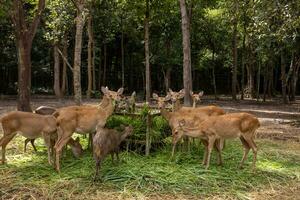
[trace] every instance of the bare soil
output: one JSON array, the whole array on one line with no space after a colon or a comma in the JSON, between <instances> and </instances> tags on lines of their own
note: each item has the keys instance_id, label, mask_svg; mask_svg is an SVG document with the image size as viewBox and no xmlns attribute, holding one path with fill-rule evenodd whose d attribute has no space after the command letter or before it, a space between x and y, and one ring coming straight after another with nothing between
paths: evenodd
<instances>
[{"instance_id":1,"label":"bare soil","mask_svg":"<svg viewBox=\"0 0 300 200\"><path fill-rule=\"evenodd\" d=\"M300 99L297 99L297 101L290 104L285 105L281 103L279 99L274 100L265 102L259 101L254 100L232 101L227 97L221 97L220 100L214 100L212 97L208 96L201 100L203 101L197 106L208 105L216 105L221 107L227 112L246 112L251 113L257 116L261 122L261 126L257 133L257 138L268 138L276 140L291 140L296 142L300 142ZM36 109L38 107L43 105L50 106L58 108L71 105L74 105L74 101L71 99L65 99L60 101L51 96L41 96L32 98L32 109ZM17 102L14 98L4 100L0 100L0 116L9 111L16 110L16 106ZM101 101L98 99L94 99L88 100L84 99L83 102L85 104L97 104Z\"/></svg>"}]
</instances>

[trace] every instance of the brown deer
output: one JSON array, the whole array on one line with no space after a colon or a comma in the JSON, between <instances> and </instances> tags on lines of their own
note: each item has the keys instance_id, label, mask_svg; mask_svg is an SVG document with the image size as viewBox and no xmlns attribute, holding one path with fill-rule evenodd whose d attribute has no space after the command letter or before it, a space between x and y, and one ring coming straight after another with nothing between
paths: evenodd
<instances>
[{"instance_id":1,"label":"brown deer","mask_svg":"<svg viewBox=\"0 0 300 200\"><path fill-rule=\"evenodd\" d=\"M13 111L8 113L1 118L0 121L2 125L3 131L3 136L0 140L0 146L2 146L2 165L5 161L5 155L6 151L5 150L7 145L14 137L18 133L27 138L31 139L35 139L39 137L43 138L47 147L48 155L48 161L51 165L51 144L54 139L55 141L56 124L56 120L53 116L49 115L42 115L26 112L17 111Z\"/></svg>"},{"instance_id":2,"label":"brown deer","mask_svg":"<svg viewBox=\"0 0 300 200\"><path fill-rule=\"evenodd\" d=\"M204 92L202 91L197 94L198 93L194 94L193 91L190 91L190 95L192 99L193 103L193 108L196 108L197 102L200 102L201 100L202 95L203 97Z\"/></svg>"},{"instance_id":3,"label":"brown deer","mask_svg":"<svg viewBox=\"0 0 300 200\"><path fill-rule=\"evenodd\" d=\"M165 105L166 102L170 100L170 94L169 94L165 97L159 97L157 94L153 93L153 97L157 102L162 116L168 121L169 125L171 128L173 133L179 125L179 122L183 119L190 120L194 120L194 118L198 118L196 120L203 121L206 119L211 116L215 116L217 115L224 114L224 112L222 109L215 106L208 106L197 108L197 112L194 112L195 109L186 110L182 108L174 112L170 112L166 110ZM224 142L222 141L217 140L215 148L218 150L223 148ZM176 143L173 143L172 153L172 157L174 156L177 140ZM208 143L203 138L202 142L206 147L207 148ZM206 164L206 159L207 161L206 155L203 160L203 164ZM222 160L220 158L219 162L220 166L222 164Z\"/></svg>"},{"instance_id":4,"label":"brown deer","mask_svg":"<svg viewBox=\"0 0 300 200\"><path fill-rule=\"evenodd\" d=\"M168 96L169 94L172 105L172 110L173 112L179 110L182 106L180 102L180 100L184 98L184 89L183 89L178 92L175 92L171 90L173 89L169 89Z\"/></svg>"},{"instance_id":5,"label":"brown deer","mask_svg":"<svg viewBox=\"0 0 300 200\"><path fill-rule=\"evenodd\" d=\"M125 109L126 111L130 113L134 113L135 111L136 94L136 92L135 91L129 96L123 96L122 101L120 103L119 107L117 108L122 109L126 108Z\"/></svg>"},{"instance_id":6,"label":"brown deer","mask_svg":"<svg viewBox=\"0 0 300 200\"><path fill-rule=\"evenodd\" d=\"M38 107L38 108L34 110L34 113L42 115L52 115L56 110L55 108L47 106L42 106ZM24 147L24 152L26 152L27 148L27 144L30 142L35 152L37 152L37 150L34 143L35 139L36 138L32 139L26 138L24 144L25 142Z\"/></svg>"},{"instance_id":7,"label":"brown deer","mask_svg":"<svg viewBox=\"0 0 300 200\"><path fill-rule=\"evenodd\" d=\"M252 165L254 170L256 161L257 153L257 147L253 139L254 139L256 130L259 128L260 124L258 119L254 116L250 114L246 113L232 113L218 116L214 116L210 117L203 121L201 121L196 118L192 121L187 122L184 118L180 121L179 125L172 134L173 134L173 143L175 144L182 136L187 135L193 137L204 139L208 141L208 150L207 155L206 169L209 168L211 153L213 147L216 140L225 139L235 138L239 137L244 147L244 154L240 163L240 169L242 167L250 149L252 149L254 155Z\"/></svg>"},{"instance_id":8,"label":"brown deer","mask_svg":"<svg viewBox=\"0 0 300 200\"><path fill-rule=\"evenodd\" d=\"M94 181L95 181L99 173L99 170L101 163L108 154L111 154L112 162L114 162L114 154L116 154L117 159L119 162L119 146L123 140L124 141L129 135L131 135L133 131L133 127L131 126L127 126L122 133L119 133L118 131L114 129L100 128L98 129L96 134L93 139L93 143L94 149L93 153L95 161L96 161L96 168L95 172Z\"/></svg>"},{"instance_id":9,"label":"brown deer","mask_svg":"<svg viewBox=\"0 0 300 200\"><path fill-rule=\"evenodd\" d=\"M71 150L73 154L76 158L78 158L82 155L83 151L82 146L81 146L79 141L79 137L77 137L75 141L73 138L70 138L70 139L67 144L71 147ZM42 115L52 115L56 110L55 108L47 106L41 106L34 110L34 113ZM26 152L27 146L28 143L30 142L32 146L33 147L35 152L38 150L36 148L34 142L36 138L32 139L28 138L25 139L24 152ZM37 134L37 138L39 137Z\"/></svg>"},{"instance_id":10,"label":"brown deer","mask_svg":"<svg viewBox=\"0 0 300 200\"><path fill-rule=\"evenodd\" d=\"M56 169L59 173L60 169L60 157L61 151L73 134L75 132L83 134L90 133L95 133L97 129L103 127L106 123L107 118L112 115L115 107L115 101L120 101L123 92L123 88L121 88L116 92L110 90L106 87L101 87L101 91L102 91L104 95L102 100L99 106L84 105L82 106L71 106L60 109L53 114L57 119L58 131L58 139L55 145L56 157Z\"/></svg>"}]
</instances>

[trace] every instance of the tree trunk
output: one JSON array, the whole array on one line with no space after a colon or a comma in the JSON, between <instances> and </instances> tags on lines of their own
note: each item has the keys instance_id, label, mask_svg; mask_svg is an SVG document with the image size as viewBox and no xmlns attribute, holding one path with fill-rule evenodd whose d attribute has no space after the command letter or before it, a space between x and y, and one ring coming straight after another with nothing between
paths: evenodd
<instances>
[{"instance_id":1,"label":"tree trunk","mask_svg":"<svg viewBox=\"0 0 300 200\"><path fill-rule=\"evenodd\" d=\"M260 97L260 95L259 97L260 87L260 82L261 68L261 63L260 56L258 56L258 64L257 79L257 86L256 97L258 102Z\"/></svg>"},{"instance_id":2,"label":"tree trunk","mask_svg":"<svg viewBox=\"0 0 300 200\"><path fill-rule=\"evenodd\" d=\"M167 94L168 92L170 87L171 79L171 67L168 67L166 71L165 75L164 79L165 77L165 82L164 80L165 84L165 89Z\"/></svg>"},{"instance_id":3,"label":"tree trunk","mask_svg":"<svg viewBox=\"0 0 300 200\"><path fill-rule=\"evenodd\" d=\"M60 58L58 50L58 48L57 44L54 44L54 48L53 52L54 58L54 85L53 89L54 87L54 92L57 99L60 99L61 97L60 80Z\"/></svg>"},{"instance_id":4,"label":"tree trunk","mask_svg":"<svg viewBox=\"0 0 300 200\"><path fill-rule=\"evenodd\" d=\"M103 71L103 86L107 85L106 84L106 77L107 63L107 46L108 45L104 44L104 56Z\"/></svg>"},{"instance_id":5,"label":"tree trunk","mask_svg":"<svg viewBox=\"0 0 300 200\"><path fill-rule=\"evenodd\" d=\"M31 46L22 43L26 43L26 39L24 38L23 37L22 41L18 41L18 64L19 62L18 69L18 92L19 90L18 97L19 95L17 109L21 111L25 111L30 112L32 111L30 104L30 99L31 73L31 60L30 56L31 52Z\"/></svg>"},{"instance_id":6,"label":"tree trunk","mask_svg":"<svg viewBox=\"0 0 300 200\"><path fill-rule=\"evenodd\" d=\"M250 95L250 98L253 98L254 94L253 96L254 84L254 78L253 65L251 61L250 61L247 66L246 69L247 67L247 85L248 91Z\"/></svg>"},{"instance_id":7,"label":"tree trunk","mask_svg":"<svg viewBox=\"0 0 300 200\"><path fill-rule=\"evenodd\" d=\"M269 64L266 64L264 75L264 81L263 96L263 100L265 103L266 99L266 96L268 85L269 71L268 73L269 69L269 65L271 64L267 63Z\"/></svg>"},{"instance_id":8,"label":"tree trunk","mask_svg":"<svg viewBox=\"0 0 300 200\"><path fill-rule=\"evenodd\" d=\"M26 19L25 13L26 11L23 6L23 2L18 0L14 0L12 3L12 7L11 18L14 25L14 29L16 38L16 44L18 52L18 102L17 109L23 111L27 111L31 112L30 100L31 82L31 54L32 42L36 33L38 25L40 21L41 15L45 7L45 0L38 0L37 8L30 24L30 20Z\"/></svg>"},{"instance_id":9,"label":"tree trunk","mask_svg":"<svg viewBox=\"0 0 300 200\"><path fill-rule=\"evenodd\" d=\"M285 62L284 53L282 49L281 51L281 77L282 89L282 93L283 103L286 104L288 103L288 100L286 92L287 85L286 80Z\"/></svg>"},{"instance_id":10,"label":"tree trunk","mask_svg":"<svg viewBox=\"0 0 300 200\"><path fill-rule=\"evenodd\" d=\"M232 46L233 59L232 76L232 99L234 100L238 99L236 98L237 92L236 90L237 86L237 25L238 21L237 16L238 8L237 1L235 0L235 6L234 4L235 9L233 27L233 37L232 41L233 47Z\"/></svg>"},{"instance_id":11,"label":"tree trunk","mask_svg":"<svg viewBox=\"0 0 300 200\"><path fill-rule=\"evenodd\" d=\"M146 0L146 10L144 24L144 32L145 50L145 64L146 70L145 68L146 84L145 82L146 88L146 102L150 102L151 94L151 87L150 70L150 60L149 43L149 0Z\"/></svg>"},{"instance_id":12,"label":"tree trunk","mask_svg":"<svg viewBox=\"0 0 300 200\"><path fill-rule=\"evenodd\" d=\"M82 34L85 21L84 13L83 12L84 6L84 2L79 2L81 3L77 3L77 8L76 27L75 43L74 60L73 74L74 92L74 98L76 105L81 105L82 100L81 85L81 61L82 41Z\"/></svg>"},{"instance_id":13,"label":"tree trunk","mask_svg":"<svg viewBox=\"0 0 300 200\"><path fill-rule=\"evenodd\" d=\"M214 93L215 98L216 100L218 99L217 94L216 84L215 75L215 51L213 46L212 61L212 82Z\"/></svg>"},{"instance_id":14,"label":"tree trunk","mask_svg":"<svg viewBox=\"0 0 300 200\"><path fill-rule=\"evenodd\" d=\"M67 74L67 64L65 60L63 58L63 64L62 77L61 94L61 99L64 96L68 88L67 85L68 87ZM64 37L63 46L63 55L67 60L68 55L66 54L68 54L67 50L68 46L68 42L67 41L66 36Z\"/></svg>"},{"instance_id":15,"label":"tree trunk","mask_svg":"<svg viewBox=\"0 0 300 200\"><path fill-rule=\"evenodd\" d=\"M121 19L121 60L122 76L122 87L126 86L125 85L125 71L124 56L124 38L123 23L123 19Z\"/></svg>"},{"instance_id":16,"label":"tree trunk","mask_svg":"<svg viewBox=\"0 0 300 200\"><path fill-rule=\"evenodd\" d=\"M183 80L185 92L184 101L184 105L187 106L191 106L192 102L191 100L190 91L192 91L192 85L191 58L190 39L189 18L187 12L186 4L185 0L179 0L180 6L181 18L182 26L181 24L182 30L182 35L183 41L182 39L183 51Z\"/></svg>"},{"instance_id":17,"label":"tree trunk","mask_svg":"<svg viewBox=\"0 0 300 200\"><path fill-rule=\"evenodd\" d=\"M101 79L102 75L102 70L101 72L102 68L102 48L100 45L99 60L99 64L98 79L98 89L101 90L101 85L102 77Z\"/></svg>"},{"instance_id":18,"label":"tree trunk","mask_svg":"<svg viewBox=\"0 0 300 200\"><path fill-rule=\"evenodd\" d=\"M90 14L88 18L87 30L88 34L88 84L87 95L87 99L90 99L92 90L92 82L93 84L92 75L92 69L93 45L93 38L92 21L92 15Z\"/></svg>"}]
</instances>

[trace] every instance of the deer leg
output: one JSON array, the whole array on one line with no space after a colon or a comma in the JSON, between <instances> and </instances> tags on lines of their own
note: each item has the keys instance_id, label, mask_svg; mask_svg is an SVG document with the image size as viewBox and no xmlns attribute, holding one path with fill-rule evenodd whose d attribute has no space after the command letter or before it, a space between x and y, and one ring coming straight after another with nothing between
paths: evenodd
<instances>
[{"instance_id":1,"label":"deer leg","mask_svg":"<svg viewBox=\"0 0 300 200\"><path fill-rule=\"evenodd\" d=\"M172 149L172 150L171 158L173 158L173 157L175 153L176 145L178 143L174 143Z\"/></svg>"},{"instance_id":2,"label":"deer leg","mask_svg":"<svg viewBox=\"0 0 300 200\"><path fill-rule=\"evenodd\" d=\"M119 157L119 149L118 147L116 151L115 153L116 153L117 160L118 164L120 160Z\"/></svg>"},{"instance_id":3,"label":"deer leg","mask_svg":"<svg viewBox=\"0 0 300 200\"><path fill-rule=\"evenodd\" d=\"M222 166L223 165L222 154L222 150L221 141L219 138L217 141L216 139L214 146L218 154L218 162L217 160L218 165Z\"/></svg>"},{"instance_id":4,"label":"deer leg","mask_svg":"<svg viewBox=\"0 0 300 200\"><path fill-rule=\"evenodd\" d=\"M246 159L250 149L250 147L247 141L241 136L240 139L244 147L244 153L242 159L240 163L239 168L242 168L245 160Z\"/></svg>"},{"instance_id":5,"label":"deer leg","mask_svg":"<svg viewBox=\"0 0 300 200\"><path fill-rule=\"evenodd\" d=\"M17 133L7 134L4 133L5 136L2 137L0 141L0 146L2 146L2 164L4 164L6 159L5 156L6 152L6 148L7 144L11 141L16 134Z\"/></svg>"},{"instance_id":6,"label":"deer leg","mask_svg":"<svg viewBox=\"0 0 300 200\"><path fill-rule=\"evenodd\" d=\"M98 176L101 162L101 160L97 158L96 163L96 168L94 178L94 182L95 182Z\"/></svg>"},{"instance_id":7,"label":"deer leg","mask_svg":"<svg viewBox=\"0 0 300 200\"><path fill-rule=\"evenodd\" d=\"M37 152L37 150L34 143L35 139L30 139L31 144L34 149L35 152Z\"/></svg>"},{"instance_id":8,"label":"deer leg","mask_svg":"<svg viewBox=\"0 0 300 200\"><path fill-rule=\"evenodd\" d=\"M253 142L253 138L245 138L245 139L249 145L252 150L253 154L253 160L252 167L254 170L256 165L257 151L257 147L254 141Z\"/></svg>"},{"instance_id":9,"label":"deer leg","mask_svg":"<svg viewBox=\"0 0 300 200\"><path fill-rule=\"evenodd\" d=\"M29 143L30 139L26 138L24 144L24 154L26 152L28 141Z\"/></svg>"},{"instance_id":10,"label":"deer leg","mask_svg":"<svg viewBox=\"0 0 300 200\"><path fill-rule=\"evenodd\" d=\"M215 137L210 137L208 141L208 152L207 161L205 169L207 170L209 168L211 153L214 146L215 141Z\"/></svg>"},{"instance_id":11,"label":"deer leg","mask_svg":"<svg viewBox=\"0 0 300 200\"><path fill-rule=\"evenodd\" d=\"M114 162L114 156L115 152L112 152L111 154L112 164L116 164Z\"/></svg>"},{"instance_id":12,"label":"deer leg","mask_svg":"<svg viewBox=\"0 0 300 200\"><path fill-rule=\"evenodd\" d=\"M208 151L208 141L203 139L201 139L202 142L205 148L204 157L203 158L202 165L206 165L207 161L207 157L208 153L207 155Z\"/></svg>"},{"instance_id":13,"label":"deer leg","mask_svg":"<svg viewBox=\"0 0 300 200\"><path fill-rule=\"evenodd\" d=\"M56 159L55 164L57 172L60 172L60 158L61 152L63 148L68 142L71 136L67 136L69 135L66 136L63 138L57 141L55 145L56 147L55 146Z\"/></svg>"}]
</instances>

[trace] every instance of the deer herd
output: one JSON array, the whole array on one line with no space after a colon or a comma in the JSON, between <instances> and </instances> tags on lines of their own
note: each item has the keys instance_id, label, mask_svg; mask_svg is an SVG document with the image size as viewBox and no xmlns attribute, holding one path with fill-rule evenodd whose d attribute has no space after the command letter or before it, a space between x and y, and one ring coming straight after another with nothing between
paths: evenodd
<instances>
[{"instance_id":1,"label":"deer herd","mask_svg":"<svg viewBox=\"0 0 300 200\"><path fill-rule=\"evenodd\" d=\"M135 104L135 92L129 97L123 97L123 87L116 91L112 91L105 87L101 87L103 97L99 105L91 105L71 106L59 108L54 108L46 106L41 106L32 113L17 111L13 111L6 114L0 119L3 131L3 135L0 141L0 145L2 148L2 156L1 163L5 163L6 146L14 137L18 133L26 138L25 142L24 151L26 151L27 142L30 142L35 150L34 140L37 138L43 138L47 149L49 164L54 166L57 171L60 172L60 160L64 146L69 145L75 157L81 157L83 150L78 137L75 139L72 138L73 133L85 134L89 134L92 138L93 155L96 163L96 167L94 181L98 175L100 165L104 158L110 153L114 162L114 153L119 161L119 146L122 141L133 133L133 126L122 127L122 132L112 129L105 128L106 121L114 112L117 102L123 101L126 104ZM215 148L218 154L217 161L219 165L222 165L222 152L226 139L239 138L244 148L244 154L238 167L242 167L245 160L251 148L253 155L253 160L252 167L255 168L257 152L257 147L254 141L256 131L260 125L258 119L253 115L246 113L225 113L223 109L217 106L196 106L203 96L203 92L195 94L190 91L190 95L193 101L193 107L188 107L181 105L181 99L183 99L185 91L174 92L170 89L165 97L158 96L155 92L152 97L156 101L161 114L167 121L172 131L173 144L172 153L173 158L177 142L183 137L199 138L205 147L205 151L202 164L208 169L209 168L212 149ZM173 108L171 112L165 107L170 100Z\"/></svg>"}]
</instances>

